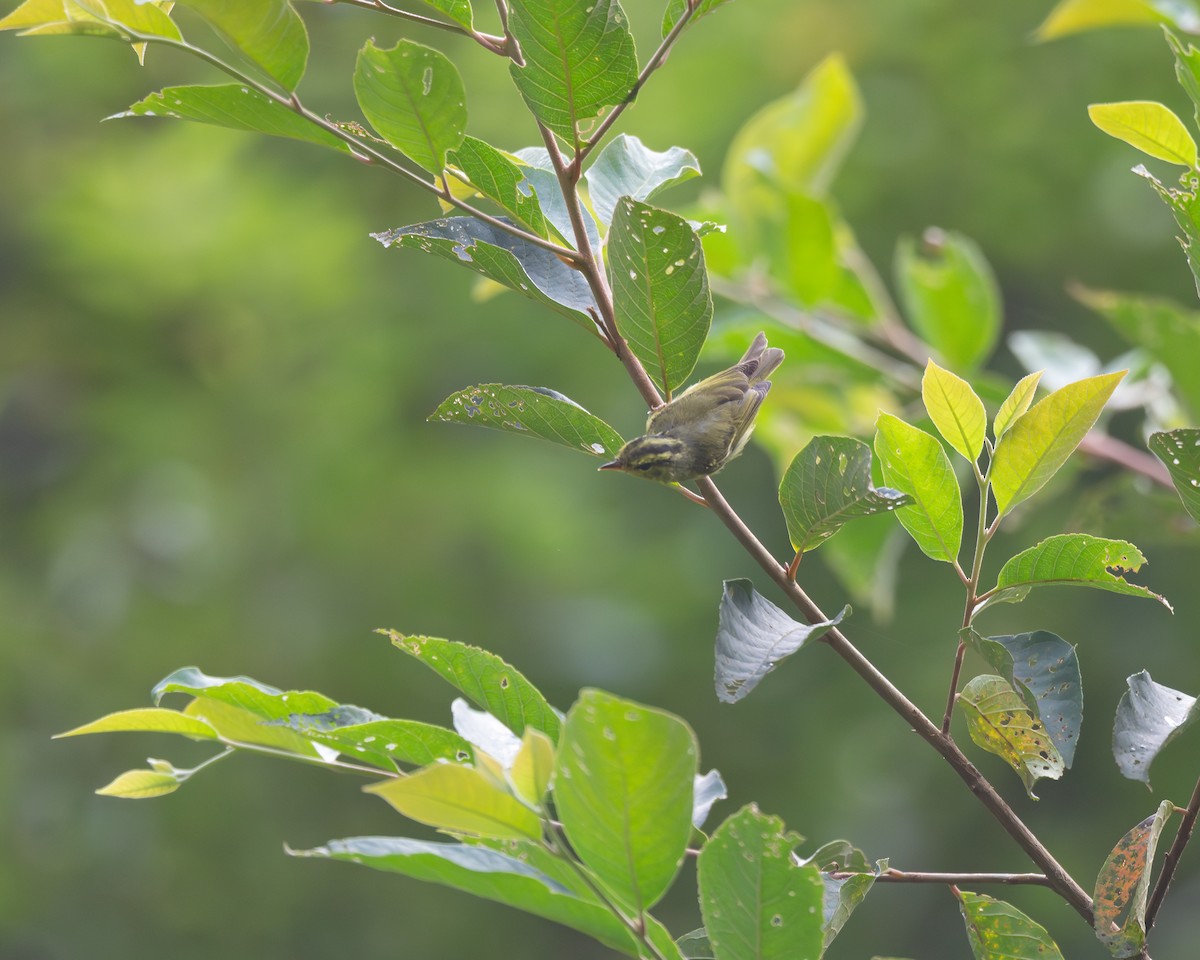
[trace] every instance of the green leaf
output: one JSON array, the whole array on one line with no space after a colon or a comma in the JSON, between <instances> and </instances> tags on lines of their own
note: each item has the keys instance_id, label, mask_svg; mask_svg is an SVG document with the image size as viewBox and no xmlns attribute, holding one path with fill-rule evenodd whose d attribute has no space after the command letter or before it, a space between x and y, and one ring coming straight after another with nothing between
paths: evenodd
<instances>
[{"instance_id":1,"label":"green leaf","mask_svg":"<svg viewBox=\"0 0 1200 960\"><path fill-rule=\"evenodd\" d=\"M850 437L819 436L813 438L794 458L784 474L779 488L779 497L793 548L799 553L813 549L838 532L847 521L890 511L911 503L913 499L897 490L873 487L871 483L871 450L865 443Z\"/></svg>"},{"instance_id":2,"label":"green leaf","mask_svg":"<svg viewBox=\"0 0 1200 960\"><path fill-rule=\"evenodd\" d=\"M961 632L964 640L996 671L1015 688L1031 711L1035 712L1059 751L1066 769L1071 767L1081 728L1083 701L1081 675L1075 647L1049 631L984 637L971 627Z\"/></svg>"},{"instance_id":3,"label":"green leaf","mask_svg":"<svg viewBox=\"0 0 1200 960\"><path fill-rule=\"evenodd\" d=\"M189 120L227 128L253 132L305 141L349 153L351 149L348 144L275 101L242 84L167 87L131 105L128 110L106 118L159 117Z\"/></svg>"},{"instance_id":4,"label":"green leaf","mask_svg":"<svg viewBox=\"0 0 1200 960\"><path fill-rule=\"evenodd\" d=\"M927 363L922 379L922 397L927 413L942 436L956 451L972 462L976 461L981 454L986 433L987 418L983 403L968 382L939 366L931 359Z\"/></svg>"},{"instance_id":5,"label":"green leaf","mask_svg":"<svg viewBox=\"0 0 1200 960\"><path fill-rule=\"evenodd\" d=\"M1153 681L1148 672L1144 670L1127 678L1127 690L1122 696L1116 712L1113 735L1113 751L1116 762L1123 776L1150 785L1149 777L1150 767L1159 752L1194 722L1200 712L1196 699L1179 691Z\"/></svg>"},{"instance_id":6,"label":"green leaf","mask_svg":"<svg viewBox=\"0 0 1200 960\"><path fill-rule=\"evenodd\" d=\"M549 128L574 146L596 117L624 101L631 91L638 74L635 46L626 15L617 0L511 0L509 28L521 46L525 66L511 65L512 78L533 114Z\"/></svg>"},{"instance_id":7,"label":"green leaf","mask_svg":"<svg viewBox=\"0 0 1200 960\"><path fill-rule=\"evenodd\" d=\"M207 723L174 710L162 708L139 708L112 713L89 723L56 735L54 739L87 734L124 731L141 732L161 732L179 734L195 739L216 739L217 732Z\"/></svg>"},{"instance_id":8,"label":"green leaf","mask_svg":"<svg viewBox=\"0 0 1200 960\"><path fill-rule=\"evenodd\" d=\"M1160 432L1151 435L1148 446L1151 451L1166 466L1186 511L1200 523L1200 428L1186 428L1167 432Z\"/></svg>"},{"instance_id":9,"label":"green leaf","mask_svg":"<svg viewBox=\"0 0 1200 960\"><path fill-rule=\"evenodd\" d=\"M810 641L818 639L844 619L851 609L847 606L832 619L815 624L806 624L796 621L758 593L748 579L725 580L720 608L715 660L716 692L721 702L734 703L746 697L771 670Z\"/></svg>"},{"instance_id":10,"label":"green leaf","mask_svg":"<svg viewBox=\"0 0 1200 960\"><path fill-rule=\"evenodd\" d=\"M467 136L449 158L451 163L460 169L479 193L494 202L511 217L513 221L522 225L538 236L550 237L550 230L531 181L525 175L526 168L510 155L477 138Z\"/></svg>"},{"instance_id":11,"label":"green leaf","mask_svg":"<svg viewBox=\"0 0 1200 960\"><path fill-rule=\"evenodd\" d=\"M60 2L58 6L59 16L69 21L74 20L82 13L92 15L102 22L114 25L124 33L127 29L138 34L177 40L183 39L181 33L161 3L140 3L135 0L74 0L70 10Z\"/></svg>"},{"instance_id":12,"label":"green leaf","mask_svg":"<svg viewBox=\"0 0 1200 960\"><path fill-rule=\"evenodd\" d=\"M1147 351L1170 371L1175 388L1196 417L1200 418L1200 312L1187 310L1168 300L1089 289L1075 285L1071 292L1079 301L1100 314L1131 343Z\"/></svg>"},{"instance_id":13,"label":"green leaf","mask_svg":"<svg viewBox=\"0 0 1200 960\"><path fill-rule=\"evenodd\" d=\"M688 0L669 0L664 16L662 27L662 34L665 38L678 22L687 8ZM727 0L698 0L695 11L690 21L689 26L729 1Z\"/></svg>"},{"instance_id":14,"label":"green leaf","mask_svg":"<svg viewBox=\"0 0 1200 960\"><path fill-rule=\"evenodd\" d=\"M931 229L927 231L920 248L912 238L904 238L898 243L895 268L898 290L905 314L914 329L954 367L970 370L978 366L992 351L1001 326L1001 306L998 286L988 263L975 243L961 234Z\"/></svg>"},{"instance_id":15,"label":"green leaf","mask_svg":"<svg viewBox=\"0 0 1200 960\"><path fill-rule=\"evenodd\" d=\"M437 763L401 777L365 786L363 791L379 795L404 816L443 830L506 839L540 839L543 833L540 818L513 795L499 788L493 779L479 769L456 764Z\"/></svg>"},{"instance_id":16,"label":"green leaf","mask_svg":"<svg viewBox=\"0 0 1200 960\"><path fill-rule=\"evenodd\" d=\"M801 837L785 830L782 819L761 814L753 804L726 819L700 851L697 866L701 912L707 934L718 960L819 960L824 948L823 913L824 883L815 865L799 865L791 853Z\"/></svg>"},{"instance_id":17,"label":"green leaf","mask_svg":"<svg viewBox=\"0 0 1200 960\"><path fill-rule=\"evenodd\" d=\"M1039 778L1060 779L1064 771L1064 762L1057 748L1040 721L1028 708L1020 695L1006 679L1000 676L982 675L971 680L956 698L956 703L966 719L971 739L983 749L1000 757L1016 771L1031 798L1037 799L1032 789Z\"/></svg>"},{"instance_id":18,"label":"green leaf","mask_svg":"<svg viewBox=\"0 0 1200 960\"><path fill-rule=\"evenodd\" d=\"M617 328L656 384L670 396L691 374L708 333L713 310L701 242L685 219L624 196L618 201L607 241L608 268Z\"/></svg>"},{"instance_id":19,"label":"green leaf","mask_svg":"<svg viewBox=\"0 0 1200 960\"><path fill-rule=\"evenodd\" d=\"M702 927L680 936L676 942L685 960L716 960L716 956L706 932Z\"/></svg>"},{"instance_id":20,"label":"green leaf","mask_svg":"<svg viewBox=\"0 0 1200 960\"><path fill-rule=\"evenodd\" d=\"M1182 176L1179 188L1167 188L1139 163L1132 172L1146 179L1171 211L1182 234L1178 237L1200 293L1200 195L1200 179L1190 170Z\"/></svg>"},{"instance_id":21,"label":"green leaf","mask_svg":"<svg viewBox=\"0 0 1200 960\"><path fill-rule=\"evenodd\" d=\"M560 725L559 716L542 695L521 673L497 656L479 648L458 642L425 636L406 636L393 630L380 631L388 636L396 647L428 666L478 706L492 715L520 737L528 725L543 732L553 741L558 740Z\"/></svg>"},{"instance_id":22,"label":"green leaf","mask_svg":"<svg viewBox=\"0 0 1200 960\"><path fill-rule=\"evenodd\" d=\"M1185 46L1168 28L1165 32L1167 42L1174 56L1176 77L1180 85L1187 93L1193 104L1193 115L1200 125L1200 53L1195 46L1189 43ZM1200 16L1193 15L1193 19L1196 29L1191 32L1200 32Z\"/></svg>"},{"instance_id":23,"label":"green leaf","mask_svg":"<svg viewBox=\"0 0 1200 960\"><path fill-rule=\"evenodd\" d=\"M473 29L473 12L469 0L422 0L426 5L435 9L442 13L452 21L469 30Z\"/></svg>"},{"instance_id":24,"label":"green leaf","mask_svg":"<svg viewBox=\"0 0 1200 960\"><path fill-rule=\"evenodd\" d=\"M1127 101L1123 102L1090 104L1088 108L1089 116L1095 126L1112 137L1123 141L1150 156L1170 163L1195 168L1197 163L1197 147L1186 127L1174 112L1162 104L1154 101Z\"/></svg>"},{"instance_id":25,"label":"green leaf","mask_svg":"<svg viewBox=\"0 0 1200 960\"><path fill-rule=\"evenodd\" d=\"M1122 371L1084 379L1068 385L1048 395L1015 420L998 443L989 474L992 491L1001 515L1006 513L1039 490L1056 473L1096 421L1106 403L1126 372Z\"/></svg>"},{"instance_id":26,"label":"green leaf","mask_svg":"<svg viewBox=\"0 0 1200 960\"><path fill-rule=\"evenodd\" d=\"M1013 422L1026 412L1033 401L1042 372L1038 371L1027 375L1018 382L1000 407L993 421L993 437L998 441L1010 428Z\"/></svg>"},{"instance_id":27,"label":"green leaf","mask_svg":"<svg viewBox=\"0 0 1200 960\"><path fill-rule=\"evenodd\" d=\"M304 73L309 50L308 36L303 22L287 0L259 0L251 3L244 0L178 0L179 5L192 9L205 19L241 53L289 92L294 91Z\"/></svg>"},{"instance_id":28,"label":"green leaf","mask_svg":"<svg viewBox=\"0 0 1200 960\"><path fill-rule=\"evenodd\" d=\"M445 166L446 154L462 145L467 119L463 82L453 63L436 49L402 39L396 46L384 51L369 41L358 54L354 76L354 89L362 113L382 137L413 161L431 173L440 174Z\"/></svg>"},{"instance_id":29,"label":"green leaf","mask_svg":"<svg viewBox=\"0 0 1200 960\"><path fill-rule=\"evenodd\" d=\"M546 388L484 384L459 391L447 398L429 417L430 421L469 423L543 439L599 457L613 458L622 445L621 437L608 425L568 398Z\"/></svg>"},{"instance_id":30,"label":"green leaf","mask_svg":"<svg viewBox=\"0 0 1200 960\"><path fill-rule=\"evenodd\" d=\"M1089 587L1125 595L1157 600L1170 610L1170 604L1162 597L1139 585L1127 582L1121 575L1125 572L1138 572L1146 561L1144 555L1131 543L1094 537L1086 534L1064 534L1051 537L1014 556L1002 567L992 594L984 600L986 605L1002 602L1020 602L1033 587L1052 585L1069 585Z\"/></svg>"},{"instance_id":31,"label":"green leaf","mask_svg":"<svg viewBox=\"0 0 1200 960\"><path fill-rule=\"evenodd\" d=\"M1045 41L1088 30L1126 25L1168 23L1190 32L1200 31L1200 19L1192 9L1177 0L1061 0L1034 33L1035 39Z\"/></svg>"},{"instance_id":32,"label":"green leaf","mask_svg":"<svg viewBox=\"0 0 1200 960\"><path fill-rule=\"evenodd\" d=\"M97 795L110 796L126 799L147 799L166 795L175 792L181 784L180 780L172 774L146 769L134 769L121 774L107 785L94 791Z\"/></svg>"},{"instance_id":33,"label":"green leaf","mask_svg":"<svg viewBox=\"0 0 1200 960\"><path fill-rule=\"evenodd\" d=\"M662 897L682 863L692 831L693 785L697 770L697 748L692 730L675 716L594 690L585 690L568 714L563 726L554 780L555 807L572 848L619 905L639 916Z\"/></svg>"},{"instance_id":34,"label":"green leaf","mask_svg":"<svg viewBox=\"0 0 1200 960\"><path fill-rule=\"evenodd\" d=\"M1152 864L1158 839L1174 808L1171 801L1163 800L1154 815L1141 822L1124 835L1110 853L1098 876L1093 899L1094 925L1097 936L1115 958L1131 958L1140 954L1145 944L1145 913Z\"/></svg>"},{"instance_id":35,"label":"green leaf","mask_svg":"<svg viewBox=\"0 0 1200 960\"><path fill-rule=\"evenodd\" d=\"M824 942L826 950L872 888L878 875L887 868L887 860L879 860L872 866L861 851L843 839L825 843L804 862L820 868L824 889L823 916ZM838 878L830 875L835 872L848 872L854 875Z\"/></svg>"},{"instance_id":36,"label":"green leaf","mask_svg":"<svg viewBox=\"0 0 1200 960\"><path fill-rule=\"evenodd\" d=\"M526 727L519 750L509 771L509 780L517 795L530 805L540 806L549 786L554 765L554 743L545 734L533 727Z\"/></svg>"},{"instance_id":37,"label":"green leaf","mask_svg":"<svg viewBox=\"0 0 1200 960\"><path fill-rule=\"evenodd\" d=\"M862 124L863 108L855 82L841 57L833 53L812 69L796 91L765 106L738 131L728 151L722 181L737 210L754 210L777 203L779 190L815 198L823 197Z\"/></svg>"},{"instance_id":38,"label":"green leaf","mask_svg":"<svg viewBox=\"0 0 1200 960\"><path fill-rule=\"evenodd\" d=\"M192 700L184 709L185 714L202 720L214 728L222 740L235 745L242 744L263 746L305 757L319 757L320 753L311 741L282 725L282 719L267 719L261 711L231 704L225 700L201 695Z\"/></svg>"},{"instance_id":39,"label":"green leaf","mask_svg":"<svg viewBox=\"0 0 1200 960\"><path fill-rule=\"evenodd\" d=\"M498 902L585 933L606 946L632 957L643 956L627 927L589 891L573 889L539 868L555 864L537 856L538 848L520 844L510 845L521 857L481 846L459 843L439 843L395 837L358 837L332 841L312 850L288 851L296 856L344 861L435 883ZM648 934L665 958L679 958L663 928L652 918L647 917Z\"/></svg>"},{"instance_id":40,"label":"green leaf","mask_svg":"<svg viewBox=\"0 0 1200 960\"><path fill-rule=\"evenodd\" d=\"M289 718L289 727L309 740L334 749L352 761L369 763L389 771L395 770L397 762L423 766L442 760L453 762L472 762L474 758L473 746L457 733L443 727L411 720L386 718L372 715L373 719L363 719L355 715L358 709L337 707L325 714L298 714Z\"/></svg>"},{"instance_id":41,"label":"green leaf","mask_svg":"<svg viewBox=\"0 0 1200 960\"><path fill-rule=\"evenodd\" d=\"M370 235L386 247L397 246L429 253L470 269L568 317L585 329L594 333L597 327L591 313L597 310L590 288L581 273L569 267L553 253L482 221L466 216L433 220Z\"/></svg>"},{"instance_id":42,"label":"green leaf","mask_svg":"<svg viewBox=\"0 0 1200 960\"><path fill-rule=\"evenodd\" d=\"M897 517L925 554L934 560L955 563L961 543L963 511L959 487L946 453L935 437L889 414L881 413L876 422L875 451L880 460L883 476L888 485L910 496L915 503L895 510Z\"/></svg>"},{"instance_id":43,"label":"green leaf","mask_svg":"<svg viewBox=\"0 0 1200 960\"><path fill-rule=\"evenodd\" d=\"M701 175L699 162L691 152L680 147L673 147L664 152L651 151L634 135L620 134L604 147L584 174L592 207L601 223L607 226L612 222L619 197L626 196L638 201L646 201L668 187Z\"/></svg>"},{"instance_id":44,"label":"green leaf","mask_svg":"<svg viewBox=\"0 0 1200 960\"><path fill-rule=\"evenodd\" d=\"M770 211L759 214L757 243L764 249L768 263L768 272L803 305L815 306L828 302L842 277L843 270L840 260L837 233L839 224L831 204L820 199L796 193L787 193L776 198Z\"/></svg>"},{"instance_id":45,"label":"green leaf","mask_svg":"<svg viewBox=\"0 0 1200 960\"><path fill-rule=\"evenodd\" d=\"M572 197L570 205L564 196L552 161L545 147L527 147L514 151L513 156L523 165L522 172L532 186L546 217L562 237L568 238L568 245L575 248L575 230L573 221L572 206L581 218L592 249L599 250L602 245L599 226L586 205L576 206Z\"/></svg>"},{"instance_id":46,"label":"green leaf","mask_svg":"<svg viewBox=\"0 0 1200 960\"><path fill-rule=\"evenodd\" d=\"M956 893L975 960L1063 960L1063 955L1046 930L1008 902L961 890Z\"/></svg>"}]
</instances>

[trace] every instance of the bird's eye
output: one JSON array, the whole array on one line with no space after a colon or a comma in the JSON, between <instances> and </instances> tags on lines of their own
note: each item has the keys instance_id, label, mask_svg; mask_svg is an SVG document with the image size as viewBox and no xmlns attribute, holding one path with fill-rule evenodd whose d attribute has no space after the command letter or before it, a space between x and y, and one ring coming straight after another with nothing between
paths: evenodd
<instances>
[{"instance_id":1,"label":"bird's eye","mask_svg":"<svg viewBox=\"0 0 1200 960\"><path fill-rule=\"evenodd\" d=\"M633 464L635 470L643 471L648 470L652 463L642 460Z\"/></svg>"}]
</instances>

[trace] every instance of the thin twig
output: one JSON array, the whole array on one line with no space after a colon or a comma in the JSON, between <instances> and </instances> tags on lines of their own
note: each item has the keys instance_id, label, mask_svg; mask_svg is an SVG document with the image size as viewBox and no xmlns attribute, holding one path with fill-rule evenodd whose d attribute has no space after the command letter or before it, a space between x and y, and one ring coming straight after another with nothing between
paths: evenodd
<instances>
[{"instance_id":1,"label":"thin twig","mask_svg":"<svg viewBox=\"0 0 1200 960\"><path fill-rule=\"evenodd\" d=\"M965 873L910 871L889 869L879 874L844 871L835 871L826 875L834 879L846 879L858 876L874 876L877 882L953 884L965 883L970 884L1038 885L1052 887L1050 879L1043 874L1033 873Z\"/></svg>"},{"instance_id":2,"label":"thin twig","mask_svg":"<svg viewBox=\"0 0 1200 960\"><path fill-rule=\"evenodd\" d=\"M506 38L483 33L466 28L459 24L444 21L391 6L379 0L323 0L327 5L346 4L382 13L433 28L469 37L491 52L507 56L505 49Z\"/></svg>"},{"instance_id":3,"label":"thin twig","mask_svg":"<svg viewBox=\"0 0 1200 960\"><path fill-rule=\"evenodd\" d=\"M1200 814L1200 780L1198 780L1188 805L1183 814L1182 820L1174 839L1164 858L1162 867L1146 909L1145 926L1147 932L1152 927L1183 853L1193 833L1197 819Z\"/></svg>"},{"instance_id":4,"label":"thin twig","mask_svg":"<svg viewBox=\"0 0 1200 960\"><path fill-rule=\"evenodd\" d=\"M689 2L679 20L664 38L659 47L647 62L622 102L615 106L586 141L579 145L574 161L580 169L584 160L600 142L622 114L635 100L650 77L665 61L673 45L694 13L694 7Z\"/></svg>"}]
</instances>

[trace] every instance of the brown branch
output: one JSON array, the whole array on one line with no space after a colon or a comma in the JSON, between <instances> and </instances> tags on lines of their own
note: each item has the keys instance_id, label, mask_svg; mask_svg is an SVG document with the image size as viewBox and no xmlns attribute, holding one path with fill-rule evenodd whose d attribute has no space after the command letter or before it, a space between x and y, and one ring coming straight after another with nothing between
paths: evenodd
<instances>
[{"instance_id":1,"label":"brown branch","mask_svg":"<svg viewBox=\"0 0 1200 960\"><path fill-rule=\"evenodd\" d=\"M1145 918L1145 927L1148 932L1151 928L1175 873L1184 850L1191 839L1200 810L1200 780L1198 780L1175 837L1164 858L1162 868L1147 906Z\"/></svg>"}]
</instances>

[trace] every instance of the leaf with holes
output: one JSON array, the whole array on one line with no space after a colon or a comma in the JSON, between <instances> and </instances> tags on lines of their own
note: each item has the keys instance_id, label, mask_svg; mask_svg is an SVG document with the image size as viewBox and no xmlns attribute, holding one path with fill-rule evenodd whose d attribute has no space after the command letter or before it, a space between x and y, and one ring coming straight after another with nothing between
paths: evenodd
<instances>
[{"instance_id":1,"label":"leaf with holes","mask_svg":"<svg viewBox=\"0 0 1200 960\"><path fill-rule=\"evenodd\" d=\"M509 30L520 45L525 65L511 64L511 76L533 114L550 129L573 145L578 143L579 135L598 115L626 100L637 78L638 67L634 43L626 15L617 0L510 0Z\"/></svg>"},{"instance_id":2,"label":"leaf with holes","mask_svg":"<svg viewBox=\"0 0 1200 960\"><path fill-rule=\"evenodd\" d=\"M1136 546L1125 541L1104 539L1084 534L1064 534L1051 537L1011 558L1001 569L996 585L978 609L1000 602L1020 602L1035 587L1053 585L1071 585L1088 587L1126 595L1156 600L1170 610L1171 606L1164 598L1139 585L1130 583L1123 578L1122 573L1139 571L1146 560Z\"/></svg>"},{"instance_id":3,"label":"leaf with holes","mask_svg":"<svg viewBox=\"0 0 1200 960\"><path fill-rule=\"evenodd\" d=\"M1020 695L1003 676L985 675L973 678L957 697L956 702L967 723L972 740L983 749L1000 757L1019 775L1030 797L1037 800L1032 789L1038 779L1060 779L1064 771L1063 758L1041 722L1028 708Z\"/></svg>"},{"instance_id":4,"label":"leaf with holes","mask_svg":"<svg viewBox=\"0 0 1200 960\"><path fill-rule=\"evenodd\" d=\"M387 718L354 708L339 707L323 714L302 714L289 717L288 726L308 739L336 750L349 760L369 764L394 772L398 763L423 766L439 761L468 763L474 760L474 749L462 736L444 727L412 720Z\"/></svg>"},{"instance_id":5,"label":"leaf with holes","mask_svg":"<svg viewBox=\"0 0 1200 960\"><path fill-rule=\"evenodd\" d=\"M784 659L841 622L850 611L848 605L832 619L815 624L806 624L796 621L757 592L748 579L725 580L720 608L715 660L716 692L721 702L734 703L747 696L767 674Z\"/></svg>"},{"instance_id":6,"label":"leaf with holes","mask_svg":"<svg viewBox=\"0 0 1200 960\"><path fill-rule=\"evenodd\" d=\"M701 850L697 867L701 910L706 932L717 957L735 960L765 960L769 958L789 958L793 960L818 960L824 948L823 913L824 884L817 866L797 864L792 851L802 837L785 829L782 819L762 814L751 804L724 821Z\"/></svg>"},{"instance_id":7,"label":"leaf with holes","mask_svg":"<svg viewBox=\"0 0 1200 960\"><path fill-rule=\"evenodd\" d=\"M467 118L463 82L454 64L436 49L402 39L394 48L380 49L370 40L358 54L353 81L356 96L362 113L383 138L424 169L436 175L442 173L448 151L456 149L463 141Z\"/></svg>"},{"instance_id":8,"label":"leaf with holes","mask_svg":"<svg viewBox=\"0 0 1200 960\"><path fill-rule=\"evenodd\" d=\"M697 746L692 731L679 717L595 690L585 690L564 721L554 777L554 804L571 847L619 905L638 917L661 898L678 872L692 833L693 794L697 765Z\"/></svg>"},{"instance_id":9,"label":"leaf with holes","mask_svg":"<svg viewBox=\"0 0 1200 960\"><path fill-rule=\"evenodd\" d=\"M601 223L611 224L619 198L626 196L638 201L646 201L664 189L700 175L699 163L691 152L680 147L673 147L663 152L650 150L635 136L621 133L605 146L584 174L592 207Z\"/></svg>"},{"instance_id":10,"label":"leaf with holes","mask_svg":"<svg viewBox=\"0 0 1200 960\"><path fill-rule=\"evenodd\" d=\"M1151 871L1157 841L1174 808L1172 801L1163 800L1154 815L1141 822L1125 834L1109 854L1098 876L1093 898L1094 927L1097 936L1115 958L1130 958L1139 955L1145 944L1145 912Z\"/></svg>"},{"instance_id":11,"label":"leaf with holes","mask_svg":"<svg viewBox=\"0 0 1200 960\"><path fill-rule=\"evenodd\" d=\"M1200 428L1184 428L1167 432L1159 432L1151 435L1148 446L1152 453L1164 463L1187 512L1196 520L1200 522Z\"/></svg>"},{"instance_id":12,"label":"leaf with holes","mask_svg":"<svg viewBox=\"0 0 1200 960\"><path fill-rule=\"evenodd\" d=\"M597 310L590 288L580 272L570 268L552 252L473 217L441 218L370 235L386 247L394 245L431 254L472 270L568 317L585 329L594 333Z\"/></svg>"},{"instance_id":13,"label":"leaf with holes","mask_svg":"<svg viewBox=\"0 0 1200 960\"><path fill-rule=\"evenodd\" d=\"M519 737L528 725L543 732L553 741L557 740L560 726L559 715L538 690L521 673L497 656L479 648L458 642L425 636L407 636L393 630L382 630L397 648L428 666L478 706L499 720Z\"/></svg>"},{"instance_id":14,"label":"leaf with holes","mask_svg":"<svg viewBox=\"0 0 1200 960\"><path fill-rule=\"evenodd\" d=\"M1046 930L1007 902L965 891L956 892L971 947L976 960L1063 960L1063 955Z\"/></svg>"},{"instance_id":15,"label":"leaf with holes","mask_svg":"<svg viewBox=\"0 0 1200 960\"><path fill-rule=\"evenodd\" d=\"M793 459L781 481L779 495L792 546L798 553L814 549L841 529L847 521L891 511L914 502L912 497L887 487L875 488L871 483L871 449L864 443L851 437L819 436L813 438Z\"/></svg>"},{"instance_id":16,"label":"leaf with holes","mask_svg":"<svg viewBox=\"0 0 1200 960\"><path fill-rule=\"evenodd\" d=\"M613 306L618 329L656 384L670 396L688 377L694 368L710 326L713 308L701 242L685 219L624 196L617 203L607 242L608 271L613 295Z\"/></svg>"},{"instance_id":17,"label":"leaf with holes","mask_svg":"<svg viewBox=\"0 0 1200 960\"><path fill-rule=\"evenodd\" d=\"M1113 751L1116 762L1123 776L1149 784L1150 767L1158 753L1195 721L1200 711L1196 698L1153 681L1148 672L1142 671L1127 678L1127 690L1122 696L1116 712L1113 735Z\"/></svg>"},{"instance_id":18,"label":"leaf with holes","mask_svg":"<svg viewBox=\"0 0 1200 960\"><path fill-rule=\"evenodd\" d=\"M607 424L561 394L545 388L496 384L483 384L459 391L444 400L428 419L432 421L472 424L543 439L599 457L613 458L623 444L620 436Z\"/></svg>"},{"instance_id":19,"label":"leaf with holes","mask_svg":"<svg viewBox=\"0 0 1200 960\"><path fill-rule=\"evenodd\" d=\"M1047 631L985 637L968 627L960 635L990 666L1012 684L1032 712L1036 713L1061 755L1066 769L1070 769L1081 728L1083 700L1080 668L1075 647L1056 635Z\"/></svg>"},{"instance_id":20,"label":"leaf with holes","mask_svg":"<svg viewBox=\"0 0 1200 960\"><path fill-rule=\"evenodd\" d=\"M1060 468L1094 424L1126 371L1122 371L1081 380L1054 391L1016 419L998 443L990 472L992 491L1002 515L1039 490Z\"/></svg>"},{"instance_id":21,"label":"leaf with holes","mask_svg":"<svg viewBox=\"0 0 1200 960\"><path fill-rule=\"evenodd\" d=\"M922 397L927 413L942 436L957 452L972 462L977 460L982 450L986 432L987 418L983 403L968 382L937 365L933 360L929 360L922 378Z\"/></svg>"},{"instance_id":22,"label":"leaf with holes","mask_svg":"<svg viewBox=\"0 0 1200 960\"><path fill-rule=\"evenodd\" d=\"M960 490L948 458L940 442L930 434L889 414L881 413L876 422L875 451L880 460L884 479L888 484L912 498L913 504L897 509L896 516L924 553L935 560L954 564L961 544L963 512Z\"/></svg>"}]
</instances>

